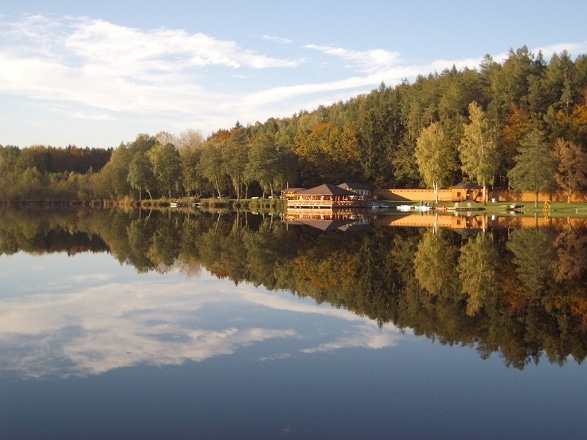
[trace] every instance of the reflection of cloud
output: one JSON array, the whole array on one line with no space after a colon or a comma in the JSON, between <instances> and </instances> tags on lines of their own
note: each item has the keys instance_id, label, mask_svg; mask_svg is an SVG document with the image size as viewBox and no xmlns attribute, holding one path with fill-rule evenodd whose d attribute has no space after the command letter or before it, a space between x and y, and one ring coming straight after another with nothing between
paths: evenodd
<instances>
[{"instance_id":1,"label":"reflection of cloud","mask_svg":"<svg viewBox=\"0 0 587 440\"><path fill-rule=\"evenodd\" d=\"M259 360L264 362L267 361L281 360L291 358L291 354L287 353L277 353L277 354L265 356L260 358Z\"/></svg>"},{"instance_id":2,"label":"reflection of cloud","mask_svg":"<svg viewBox=\"0 0 587 440\"><path fill-rule=\"evenodd\" d=\"M172 283L167 280L174 274L167 274L156 282L133 278L131 282L108 282L108 277L99 275L83 275L62 279L59 284L43 283L44 293L6 298L0 302L0 370L16 371L24 377L59 376L98 374L117 368L143 363L155 365L179 365L187 360L200 361L222 355L229 355L246 346L274 339L300 339L303 335L285 323L279 328L273 323L266 325L256 319L244 319L242 314L230 315L227 319L225 310L237 305L243 310L265 308L294 313L309 313L359 323L359 334L304 352L320 351L322 347L349 346L375 348L391 346L393 329L380 331L374 324L347 311L322 305L318 306L285 293L269 292L245 285L236 288L230 283L209 278L205 274L196 283L174 278ZM262 357L262 361L285 359L291 354L279 353ZM93 287L85 287L82 281L90 283L103 282ZM378 338L374 329L382 333Z\"/></svg>"},{"instance_id":3,"label":"reflection of cloud","mask_svg":"<svg viewBox=\"0 0 587 440\"><path fill-rule=\"evenodd\" d=\"M380 329L373 325L357 326L357 332L350 334L347 333L335 341L323 343L316 347L301 350L302 353L330 352L342 349L354 348L380 349L395 346L399 338L398 331L391 329Z\"/></svg>"},{"instance_id":4,"label":"reflection of cloud","mask_svg":"<svg viewBox=\"0 0 587 440\"><path fill-rule=\"evenodd\" d=\"M106 274L92 274L88 275L77 275L71 278L76 283L84 283L90 281L107 281L110 277L110 275Z\"/></svg>"}]
</instances>

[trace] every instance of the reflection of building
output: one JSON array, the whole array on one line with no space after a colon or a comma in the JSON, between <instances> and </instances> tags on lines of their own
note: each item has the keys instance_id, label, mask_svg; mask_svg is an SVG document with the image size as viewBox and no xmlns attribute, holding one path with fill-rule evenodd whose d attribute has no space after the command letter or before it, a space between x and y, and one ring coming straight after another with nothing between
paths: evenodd
<instances>
[{"instance_id":1,"label":"reflection of building","mask_svg":"<svg viewBox=\"0 0 587 440\"><path fill-rule=\"evenodd\" d=\"M325 209L339 209L360 208L365 206L365 201L356 193L332 184L324 184L322 185L308 189L301 189L296 191L284 190L284 195L287 199L287 203L288 209L316 208Z\"/></svg>"},{"instance_id":2,"label":"reflection of building","mask_svg":"<svg viewBox=\"0 0 587 440\"><path fill-rule=\"evenodd\" d=\"M383 216L373 220L373 224L382 226L405 227L414 227L447 228L455 230L469 229L474 230L482 230L487 227L486 216L470 216L448 215L443 215L436 213L423 214L419 213L411 213L406 215L399 215Z\"/></svg>"},{"instance_id":3,"label":"reflection of building","mask_svg":"<svg viewBox=\"0 0 587 440\"><path fill-rule=\"evenodd\" d=\"M488 228L499 228L503 229L516 228L534 228L549 227L559 229L564 227L581 228L587 228L587 219L581 218L553 218L543 217L509 216L467 215L457 215L433 213L427 214L411 213L406 215L398 215L382 216L374 219L370 222L375 225L383 226L406 227L428 227L449 228L455 230L466 229L475 230L484 230Z\"/></svg>"},{"instance_id":4,"label":"reflection of building","mask_svg":"<svg viewBox=\"0 0 587 440\"><path fill-rule=\"evenodd\" d=\"M370 218L364 215L360 215L355 212L337 211L317 209L297 210L289 210L284 222L289 225L300 226L308 226L325 231L330 231L334 230L347 231L362 229L370 224Z\"/></svg>"}]
</instances>

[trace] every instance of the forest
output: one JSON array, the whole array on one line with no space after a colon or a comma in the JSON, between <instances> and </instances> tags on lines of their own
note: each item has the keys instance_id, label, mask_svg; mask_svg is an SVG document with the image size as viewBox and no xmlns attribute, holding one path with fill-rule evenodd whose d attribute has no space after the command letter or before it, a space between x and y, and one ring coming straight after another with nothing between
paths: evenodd
<instances>
[{"instance_id":1,"label":"forest","mask_svg":"<svg viewBox=\"0 0 587 440\"><path fill-rule=\"evenodd\" d=\"M72 146L61 148L42 146L0 146L0 203L137 201L183 197L211 197L225 195L237 199L259 196L274 196L287 187L309 187L323 183L360 182L379 188L445 188L460 182L474 182L485 188L506 188L535 192L564 191L568 198L587 187L587 55L580 55L573 59L565 50L548 59L523 47L509 52L503 63L486 55L477 69L449 69L391 87L383 84L369 93L311 110L301 110L291 116L219 129L205 139L199 131L190 129L177 135L161 131L155 135L138 134L134 140L114 148L83 149Z\"/></svg>"}]
</instances>

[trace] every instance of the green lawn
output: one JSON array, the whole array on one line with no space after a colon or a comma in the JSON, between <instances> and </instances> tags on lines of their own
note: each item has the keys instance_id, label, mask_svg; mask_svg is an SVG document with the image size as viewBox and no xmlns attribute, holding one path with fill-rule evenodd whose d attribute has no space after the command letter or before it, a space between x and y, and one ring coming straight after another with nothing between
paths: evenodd
<instances>
[{"instance_id":1,"label":"green lawn","mask_svg":"<svg viewBox=\"0 0 587 440\"><path fill-rule=\"evenodd\" d=\"M570 203L572 204L562 203L551 203L549 209L545 212L551 217L587 217L587 203ZM524 207L522 212L516 215L530 215L534 216L536 214L545 215L544 203L539 203L536 209L533 202L517 202L518 205L523 205ZM476 204L480 207L484 207L486 212L491 213L503 213L507 207L516 202L499 202L497 203L489 203L486 205Z\"/></svg>"}]
</instances>

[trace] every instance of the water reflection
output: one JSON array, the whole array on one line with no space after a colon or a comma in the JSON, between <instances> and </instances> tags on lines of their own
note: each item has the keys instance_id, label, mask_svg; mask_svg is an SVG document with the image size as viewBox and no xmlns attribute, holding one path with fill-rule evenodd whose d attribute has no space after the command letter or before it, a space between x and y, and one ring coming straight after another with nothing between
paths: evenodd
<instances>
[{"instance_id":1,"label":"water reflection","mask_svg":"<svg viewBox=\"0 0 587 440\"><path fill-rule=\"evenodd\" d=\"M229 355L244 347L273 340L281 340L279 350L265 352L258 360L262 361L277 360L305 354L354 347L377 349L394 345L399 333L392 325L381 332L374 323L341 309L316 307L312 302L243 284L236 287L226 283L218 284L212 276L199 274L197 284L178 271L162 276L147 276L128 282L121 278L125 271L113 261L101 261L96 272L96 257L86 258L86 263L67 268L68 257L62 254L44 258L44 269L34 283L12 289L11 296L0 301L0 344L3 355L0 359L0 370L16 372L21 376L30 378L48 376L68 377L100 374L116 368L140 365L179 365L187 361L201 361L223 355ZM308 335L310 330L287 318L288 315L311 314L350 323L351 333L323 335L319 342ZM278 312L283 317L268 328L267 321L258 317L263 310ZM31 267L36 257L19 255L19 263ZM291 341L298 341L294 350L286 351L286 347L292 347Z\"/></svg>"},{"instance_id":2,"label":"water reflection","mask_svg":"<svg viewBox=\"0 0 587 440\"><path fill-rule=\"evenodd\" d=\"M520 369L541 359L562 365L572 358L581 362L587 354L586 226L583 220L468 217L379 215L366 218L281 218L248 213L152 212L109 210L62 210L26 211L0 210L0 253L14 256L20 249L30 254L65 252L70 255L86 252L110 254L125 267L146 275L143 282L122 284L103 278L103 273L91 274L100 283L62 295L40 287L34 295L4 299L0 304L0 328L3 348L13 353L21 349L19 361L2 358L3 368L20 371L22 375L65 374L93 374L136 363L175 364L187 359L200 360L229 353L259 341L297 339L303 334L303 327L277 325L270 327L235 322L215 328L212 322L222 322L231 304L292 311L304 306L299 297L338 307L319 311L360 323L352 334L333 337L310 346L298 346L295 353L311 353L355 346L375 348L393 345L399 329L410 329L443 344L473 345L484 360L496 352L506 364ZM194 290L191 277L205 278L230 280L235 287L214 294ZM164 273L186 278L181 283L168 285L148 275ZM292 352L265 353L265 360L290 356ZM293 293L289 301L271 291Z\"/></svg>"}]
</instances>

